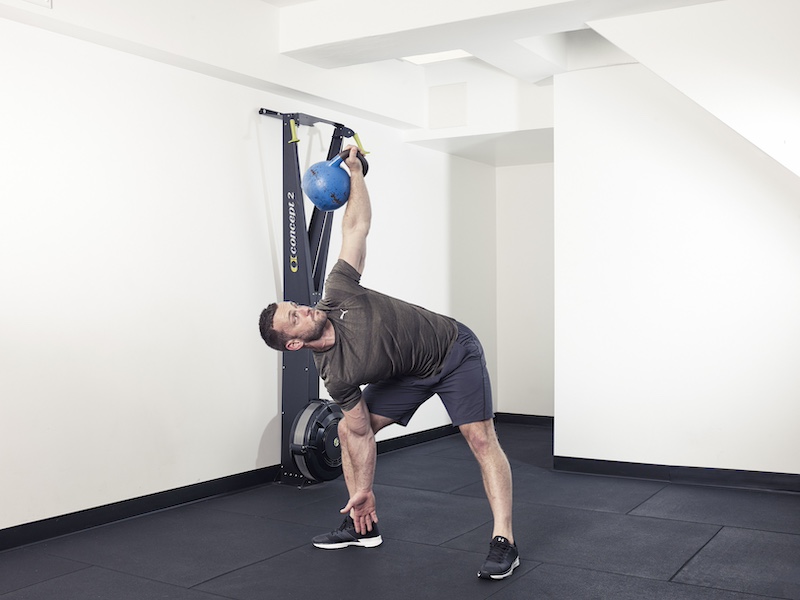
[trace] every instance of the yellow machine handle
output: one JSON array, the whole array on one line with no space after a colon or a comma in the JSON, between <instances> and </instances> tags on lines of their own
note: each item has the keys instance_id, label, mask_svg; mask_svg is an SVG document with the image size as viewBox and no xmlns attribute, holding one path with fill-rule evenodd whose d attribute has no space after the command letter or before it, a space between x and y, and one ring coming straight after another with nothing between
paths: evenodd
<instances>
[{"instance_id":1,"label":"yellow machine handle","mask_svg":"<svg viewBox=\"0 0 800 600\"><path fill-rule=\"evenodd\" d=\"M359 150L360 150L363 155L369 154L369 152L364 149L358 134L354 132L353 137Z\"/></svg>"},{"instance_id":2,"label":"yellow machine handle","mask_svg":"<svg viewBox=\"0 0 800 600\"><path fill-rule=\"evenodd\" d=\"M297 132L296 123L294 119L290 119L290 120L289 124L292 136L292 139L289 140L289 143L296 143L300 141L297 135Z\"/></svg>"}]
</instances>

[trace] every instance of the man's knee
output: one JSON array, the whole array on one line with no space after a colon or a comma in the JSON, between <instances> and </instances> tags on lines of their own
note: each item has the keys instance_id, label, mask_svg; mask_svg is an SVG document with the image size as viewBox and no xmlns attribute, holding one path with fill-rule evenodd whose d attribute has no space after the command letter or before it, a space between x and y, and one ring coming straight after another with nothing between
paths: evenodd
<instances>
[{"instance_id":1,"label":"man's knee","mask_svg":"<svg viewBox=\"0 0 800 600\"><path fill-rule=\"evenodd\" d=\"M461 425L459 428L468 443L474 454L478 457L482 456L499 444L495 433L493 420L489 420Z\"/></svg>"}]
</instances>

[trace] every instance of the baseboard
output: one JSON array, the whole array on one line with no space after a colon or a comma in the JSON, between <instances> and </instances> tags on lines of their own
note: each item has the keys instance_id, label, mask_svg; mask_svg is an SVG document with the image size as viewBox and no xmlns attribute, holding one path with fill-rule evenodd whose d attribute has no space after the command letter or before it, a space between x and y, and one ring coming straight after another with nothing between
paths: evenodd
<instances>
[{"instance_id":1,"label":"baseboard","mask_svg":"<svg viewBox=\"0 0 800 600\"><path fill-rule=\"evenodd\" d=\"M121 520L223 494L241 490L274 481L280 470L279 466L273 466L179 488L103 506L0 530L0 551L22 546Z\"/></svg>"},{"instance_id":2,"label":"baseboard","mask_svg":"<svg viewBox=\"0 0 800 600\"><path fill-rule=\"evenodd\" d=\"M451 424L378 442L377 447L378 454L396 450L459 433L459 429ZM495 422L516 423L553 429L553 417L527 415L512 413L496 413Z\"/></svg>"},{"instance_id":3,"label":"baseboard","mask_svg":"<svg viewBox=\"0 0 800 600\"><path fill-rule=\"evenodd\" d=\"M600 460L554 456L554 469L559 471L646 479L676 483L732 487L777 491L800 492L800 475L779 473L707 468L687 467Z\"/></svg>"},{"instance_id":4,"label":"baseboard","mask_svg":"<svg viewBox=\"0 0 800 600\"><path fill-rule=\"evenodd\" d=\"M458 428L451 425L446 425L431 429L386 440L383 440L377 443L377 453L380 454L407 447L448 436L459 432Z\"/></svg>"},{"instance_id":5,"label":"baseboard","mask_svg":"<svg viewBox=\"0 0 800 600\"><path fill-rule=\"evenodd\" d=\"M522 424L553 429L554 421L554 417L550 416L540 416L523 414L498 412L495 416L496 422Z\"/></svg>"}]
</instances>

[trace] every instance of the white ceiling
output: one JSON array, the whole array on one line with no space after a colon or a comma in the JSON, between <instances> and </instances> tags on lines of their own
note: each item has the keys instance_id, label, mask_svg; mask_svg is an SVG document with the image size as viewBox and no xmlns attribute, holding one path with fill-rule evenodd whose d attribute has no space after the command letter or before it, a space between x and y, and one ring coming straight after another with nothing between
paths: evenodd
<instances>
[{"instance_id":1,"label":"white ceiling","mask_svg":"<svg viewBox=\"0 0 800 600\"><path fill-rule=\"evenodd\" d=\"M477 3L466 0L406 0L400 4L395 0L353 0L343 3L339 0L263 0L269 4L287 9L288 17L304 26L287 27L291 34L281 38L282 51L289 56L320 67L329 68L368 63L454 49L462 49L515 77L535 82L563 70L564 43L559 36L588 28L592 21L719 1L715 0L499 0ZM475 8L476 4L483 4L487 8ZM416 10L426 7L427 11Z\"/></svg>"},{"instance_id":2,"label":"white ceiling","mask_svg":"<svg viewBox=\"0 0 800 600\"><path fill-rule=\"evenodd\" d=\"M278 7L282 7L286 6L299 4L309 2L313 0L263 0L268 4Z\"/></svg>"},{"instance_id":3,"label":"white ceiling","mask_svg":"<svg viewBox=\"0 0 800 600\"><path fill-rule=\"evenodd\" d=\"M281 9L281 19L304 23L304 27L292 27L291 39L281 39L281 49L285 55L321 68L332 69L456 49L466 50L476 58L460 60L477 61L527 85L547 83L554 75L572 70L634 61L592 30L589 24L593 21L712 2L721 0L496 0L492 2L463 0L345 0L263 0ZM416 139L415 143L451 154L497 166L552 161L552 131L535 130L449 135L445 131L431 139ZM447 67L440 63L435 66L438 79ZM453 60L453 68L463 72L463 66Z\"/></svg>"},{"instance_id":4,"label":"white ceiling","mask_svg":"<svg viewBox=\"0 0 800 600\"><path fill-rule=\"evenodd\" d=\"M498 133L469 135L456 137L444 137L413 141L413 143L452 155L498 167L553 162L553 128L548 128Z\"/></svg>"}]
</instances>

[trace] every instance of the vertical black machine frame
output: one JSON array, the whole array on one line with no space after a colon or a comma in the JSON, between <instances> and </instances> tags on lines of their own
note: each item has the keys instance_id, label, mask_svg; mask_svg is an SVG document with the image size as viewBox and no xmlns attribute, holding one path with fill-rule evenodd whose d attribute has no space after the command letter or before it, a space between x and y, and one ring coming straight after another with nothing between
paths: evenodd
<instances>
[{"instance_id":1,"label":"vertical black machine frame","mask_svg":"<svg viewBox=\"0 0 800 600\"><path fill-rule=\"evenodd\" d=\"M282 120L283 212L283 266L284 300L313 307L322 297L333 216L333 212L325 212L314 207L307 230L297 145L297 127L325 123L334 127L327 158L331 159L341 151L343 138L353 137L358 144L358 134L341 124L302 113L281 113L261 108L259 114ZM342 414L337 405L319 398L319 377L310 349L283 352L282 403L282 441L280 482L301 485L334 479L341 474L341 454L337 432L337 426Z\"/></svg>"}]
</instances>

